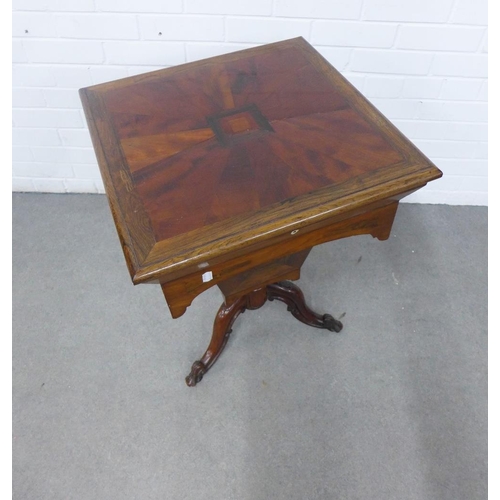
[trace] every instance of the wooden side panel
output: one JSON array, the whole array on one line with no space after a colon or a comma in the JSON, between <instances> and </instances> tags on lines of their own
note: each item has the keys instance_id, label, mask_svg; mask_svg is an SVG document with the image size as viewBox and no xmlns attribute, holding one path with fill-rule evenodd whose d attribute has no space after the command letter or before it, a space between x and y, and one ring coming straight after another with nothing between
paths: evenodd
<instances>
[{"instance_id":1,"label":"wooden side panel","mask_svg":"<svg viewBox=\"0 0 500 500\"><path fill-rule=\"evenodd\" d=\"M304 260L310 248L325 242L355 235L370 234L380 240L388 239L397 208L399 202L395 201L386 205L373 210L311 231L303 234L299 232L290 236L286 242L279 242L251 253L247 253L243 255L174 280L162 283L162 290L174 318L182 315L195 297L215 284L228 283L220 288L232 298L240 293L247 293L250 283L257 283L258 279L270 283L264 273L269 272L271 281L283 279L298 279L298 273L293 274L296 264L300 268L299 260L287 263L286 257L300 252L299 259L303 256ZM203 283L202 277L203 273L208 271L212 272L212 280ZM257 269L255 274L250 273L252 269ZM286 275L289 271L293 275Z\"/></svg>"},{"instance_id":2,"label":"wooden side panel","mask_svg":"<svg viewBox=\"0 0 500 500\"><path fill-rule=\"evenodd\" d=\"M112 214L131 278L135 275L156 242L148 216L144 210L142 202L134 188L129 170L126 162L122 155L121 150L117 145L117 140L109 121L104 103L100 95L81 89L80 95L94 148Z\"/></svg>"},{"instance_id":3,"label":"wooden side panel","mask_svg":"<svg viewBox=\"0 0 500 500\"><path fill-rule=\"evenodd\" d=\"M300 269L311 249L306 249L296 253L256 267L219 283L218 286L224 295L227 301L233 300L240 296L247 294L260 287L283 280L296 280L300 278Z\"/></svg>"}]
</instances>

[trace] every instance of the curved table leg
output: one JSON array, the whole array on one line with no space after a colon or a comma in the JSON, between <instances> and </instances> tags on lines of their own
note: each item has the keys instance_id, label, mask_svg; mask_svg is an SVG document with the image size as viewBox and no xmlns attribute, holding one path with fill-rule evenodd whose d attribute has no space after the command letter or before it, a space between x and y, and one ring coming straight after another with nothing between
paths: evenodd
<instances>
[{"instance_id":1,"label":"curved table leg","mask_svg":"<svg viewBox=\"0 0 500 500\"><path fill-rule=\"evenodd\" d=\"M281 281L253 291L251 293L222 304L215 318L211 342L203 356L192 364L191 371L185 380L188 386L194 386L199 383L221 354L232 332L231 327L238 316L247 309L258 309L268 300L272 301L276 299L287 304L289 311L300 321L310 326L331 330L339 333L343 327L342 323L328 314L320 315L310 309L305 302L304 296L299 287L288 281Z\"/></svg>"},{"instance_id":2,"label":"curved table leg","mask_svg":"<svg viewBox=\"0 0 500 500\"><path fill-rule=\"evenodd\" d=\"M329 314L320 315L310 309L305 302L304 296L300 288L291 282L287 281L282 281L267 286L267 298L271 301L275 299L284 302L288 307L287 309L301 322L314 327L326 329L331 331L340 332L343 327L342 323L334 318Z\"/></svg>"},{"instance_id":3,"label":"curved table leg","mask_svg":"<svg viewBox=\"0 0 500 500\"><path fill-rule=\"evenodd\" d=\"M222 352L227 342L232 331L231 327L238 316L247 309L257 309L263 305L267 299L265 287L254 291L247 295L240 297L228 304L224 303L221 306L215 318L212 337L211 341L206 351L200 360L195 361L192 366L191 371L185 380L188 386L192 387L202 380L204 374L208 371L218 358Z\"/></svg>"}]
</instances>

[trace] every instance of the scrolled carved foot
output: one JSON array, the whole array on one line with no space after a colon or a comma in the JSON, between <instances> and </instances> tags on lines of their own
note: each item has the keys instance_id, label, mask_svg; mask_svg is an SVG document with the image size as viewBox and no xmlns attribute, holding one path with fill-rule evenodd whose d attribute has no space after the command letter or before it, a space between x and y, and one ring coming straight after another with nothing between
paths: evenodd
<instances>
[{"instance_id":1,"label":"scrolled carved foot","mask_svg":"<svg viewBox=\"0 0 500 500\"><path fill-rule=\"evenodd\" d=\"M334 318L329 314L321 315L311 310L306 303L303 293L298 286L291 282L287 281L283 281L266 286L267 290L268 300L278 300L285 303L289 312L296 318L303 323L318 328L327 329L331 331L340 332L343 327L342 323Z\"/></svg>"},{"instance_id":2,"label":"scrolled carved foot","mask_svg":"<svg viewBox=\"0 0 500 500\"><path fill-rule=\"evenodd\" d=\"M215 319L211 341L204 355L198 360L193 363L190 374L184 379L189 387L193 387L197 385L222 353L232 331L232 326L237 316L245 311L245 309L257 309L263 305L267 299L266 290L264 287L252 292L242 297L240 297L228 303L223 303L220 308Z\"/></svg>"},{"instance_id":3,"label":"scrolled carved foot","mask_svg":"<svg viewBox=\"0 0 500 500\"><path fill-rule=\"evenodd\" d=\"M208 371L204 364L200 361L195 361L192 366L190 374L185 378L186 384L190 387L194 387L202 380L204 375Z\"/></svg>"},{"instance_id":4,"label":"scrolled carved foot","mask_svg":"<svg viewBox=\"0 0 500 500\"><path fill-rule=\"evenodd\" d=\"M343 328L343 324L338 320L337 320L329 314L324 314L322 320L323 320L324 328L328 329L330 331L340 332Z\"/></svg>"}]
</instances>

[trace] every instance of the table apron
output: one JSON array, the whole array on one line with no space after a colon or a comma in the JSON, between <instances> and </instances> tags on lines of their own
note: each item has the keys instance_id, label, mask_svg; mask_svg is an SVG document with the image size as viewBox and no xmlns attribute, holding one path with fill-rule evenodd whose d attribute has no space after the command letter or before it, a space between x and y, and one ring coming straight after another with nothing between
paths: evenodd
<instances>
[{"instance_id":1,"label":"table apron","mask_svg":"<svg viewBox=\"0 0 500 500\"><path fill-rule=\"evenodd\" d=\"M300 268L312 247L322 243L356 235L370 234L380 240L384 240L389 237L399 201L392 199L382 205L332 223L328 220L303 228L260 249L250 250L243 254L206 267L174 280L158 279L173 318L180 317L195 298L204 291L217 284L226 297L233 299L248 292L252 289L285 279L298 279L300 275ZM210 277L207 281L203 281L203 275Z\"/></svg>"}]
</instances>

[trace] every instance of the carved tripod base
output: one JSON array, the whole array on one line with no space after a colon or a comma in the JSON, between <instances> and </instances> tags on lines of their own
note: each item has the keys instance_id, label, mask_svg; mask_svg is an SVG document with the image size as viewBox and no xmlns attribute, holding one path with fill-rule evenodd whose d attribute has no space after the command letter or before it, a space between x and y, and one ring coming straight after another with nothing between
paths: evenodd
<instances>
[{"instance_id":1,"label":"carved tripod base","mask_svg":"<svg viewBox=\"0 0 500 500\"><path fill-rule=\"evenodd\" d=\"M304 295L298 286L288 281L281 281L255 290L238 298L222 303L214 322L212 339L205 353L200 360L194 362L190 373L186 378L187 385L191 387L201 381L205 373L211 368L222 352L232 331L231 327L238 316L247 309L255 310L263 306L266 301L279 300L288 305L287 309L300 321L307 325L332 331L340 332L343 327L342 323L328 314L320 315L310 309L305 302Z\"/></svg>"}]
</instances>

